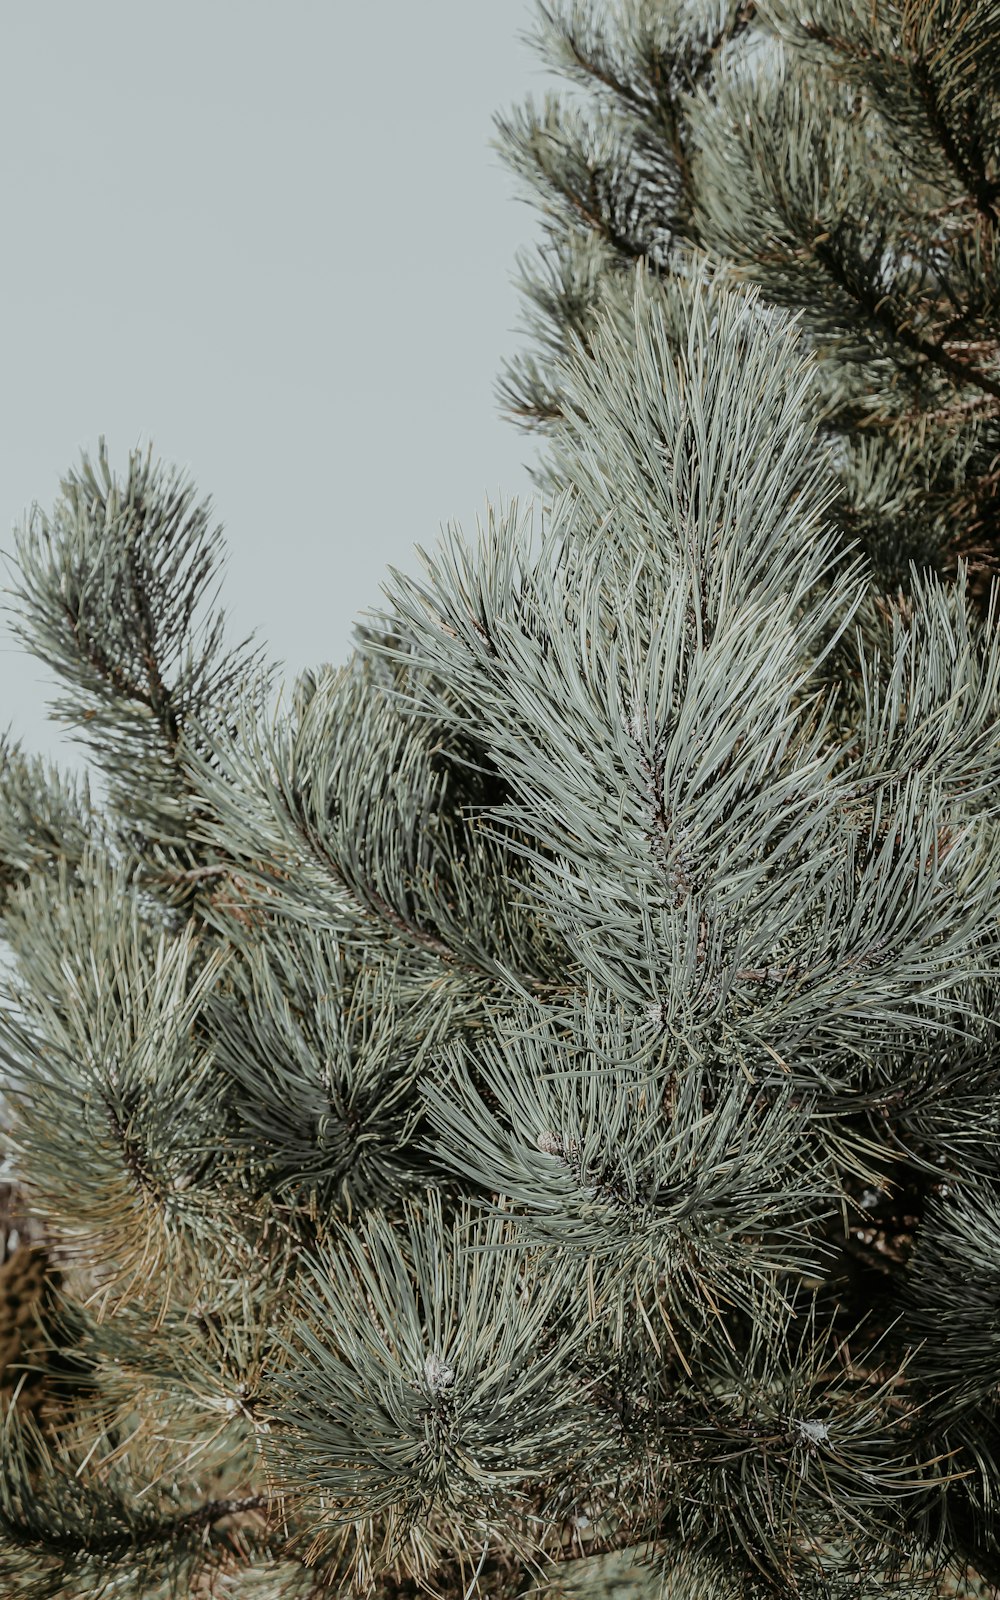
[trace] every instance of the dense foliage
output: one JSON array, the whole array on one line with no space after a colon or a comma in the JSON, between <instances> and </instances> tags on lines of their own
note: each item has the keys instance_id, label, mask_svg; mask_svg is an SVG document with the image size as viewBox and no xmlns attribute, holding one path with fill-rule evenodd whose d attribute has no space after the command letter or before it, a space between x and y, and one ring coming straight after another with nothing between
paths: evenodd
<instances>
[{"instance_id":1,"label":"dense foliage","mask_svg":"<svg viewBox=\"0 0 1000 1600\"><path fill-rule=\"evenodd\" d=\"M549 46L599 95L594 113L550 106L505 122L507 149L551 198L548 274L534 282L541 350L508 375L508 398L545 432L540 525L500 505L473 541L451 527L415 577L393 571L346 664L303 674L287 699L252 643L229 647L213 602L222 542L191 485L136 452L118 479L102 447L18 533L13 605L24 640L60 678L57 712L87 742L99 794L4 742L0 770L0 907L7 952L0 1025L8 1165L0 1291L0 1581L19 1600L206 1595L292 1600L320 1594L510 1599L531 1591L689 1600L832 1600L994 1595L1000 1587L1000 1067L997 1063L1000 637L988 597L995 515L999 8L980 4L646 4L542 14Z\"/></svg>"},{"instance_id":2,"label":"dense foliage","mask_svg":"<svg viewBox=\"0 0 1000 1600\"><path fill-rule=\"evenodd\" d=\"M1000 559L997 462L1000 445L1000 280L995 238L1000 212L1000 10L994 0L763 0L569 0L540 6L536 42L548 64L575 83L575 98L553 96L498 119L500 151L543 209L546 239L538 256L521 264L536 350L510 363L500 392L508 410L527 427L545 429L564 408L554 357L588 335L606 275L629 275L638 259L664 274L700 258L759 288L766 303L794 314L817 360L822 433L830 442L840 490L833 513L844 534L865 549L886 588L907 587L910 561L950 574L964 557L982 603Z\"/></svg>"}]
</instances>

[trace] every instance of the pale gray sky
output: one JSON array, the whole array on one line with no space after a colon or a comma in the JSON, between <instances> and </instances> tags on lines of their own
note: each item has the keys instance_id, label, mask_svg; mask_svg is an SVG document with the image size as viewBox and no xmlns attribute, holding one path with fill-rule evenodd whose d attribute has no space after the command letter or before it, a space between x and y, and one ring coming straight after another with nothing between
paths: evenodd
<instances>
[{"instance_id":1,"label":"pale gray sky","mask_svg":"<svg viewBox=\"0 0 1000 1600\"><path fill-rule=\"evenodd\" d=\"M35 501L50 513L62 475L106 434L112 468L121 475L136 444L187 470L225 528L229 555L223 591L233 641L254 628L291 675L307 664L346 657L352 619L377 602L387 563L414 570L413 544L434 545L441 524L454 517L471 533L489 498L532 495L525 467L539 447L499 415L492 388L504 356L525 345L512 281L515 250L541 238L537 211L515 199L516 183L490 147L492 113L555 85L520 36L536 16L531 0L173 0L169 7L124 0L41 0L4 11L0 105L5 245L0 272L4 372L0 398L0 546ZM13 641L5 614L0 629L0 722L34 750L76 763L82 758L46 715L46 670Z\"/></svg>"}]
</instances>

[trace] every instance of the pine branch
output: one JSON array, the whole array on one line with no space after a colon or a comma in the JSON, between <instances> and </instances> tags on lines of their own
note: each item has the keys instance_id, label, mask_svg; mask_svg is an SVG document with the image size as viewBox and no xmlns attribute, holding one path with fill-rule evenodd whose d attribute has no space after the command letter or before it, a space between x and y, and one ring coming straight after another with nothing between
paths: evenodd
<instances>
[{"instance_id":1,"label":"pine branch","mask_svg":"<svg viewBox=\"0 0 1000 1600\"><path fill-rule=\"evenodd\" d=\"M870 322L891 339L918 356L927 364L943 372L956 384L974 387L1000 401L1000 379L994 379L980 369L955 357L944 346L943 341L928 339L907 325L886 296L880 296L851 270L845 255L840 248L836 229L831 236L814 240L811 247L814 257L823 267L833 283L854 301Z\"/></svg>"},{"instance_id":2,"label":"pine branch","mask_svg":"<svg viewBox=\"0 0 1000 1600\"><path fill-rule=\"evenodd\" d=\"M1000 183L989 181L981 149L970 143L962 147L949 124L930 63L919 57L912 62L911 71L925 109L929 128L963 187L983 220L991 227L1000 219L997 203L1000 195Z\"/></svg>"}]
</instances>

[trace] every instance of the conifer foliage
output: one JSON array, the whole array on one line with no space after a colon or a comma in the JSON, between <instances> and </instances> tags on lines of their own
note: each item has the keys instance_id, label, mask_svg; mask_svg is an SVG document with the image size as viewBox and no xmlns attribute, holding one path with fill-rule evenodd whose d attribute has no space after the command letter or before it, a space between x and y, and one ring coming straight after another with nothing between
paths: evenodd
<instances>
[{"instance_id":1,"label":"conifer foliage","mask_svg":"<svg viewBox=\"0 0 1000 1600\"><path fill-rule=\"evenodd\" d=\"M190 484L136 452L119 479L102 447L18 533L12 605L25 641L60 678L59 713L88 745L105 797L4 742L0 784L0 905L6 949L0 1030L7 1178L0 1285L0 1587L18 1600L472 1596L662 1596L664 1600L926 1600L994 1595L1000 1586L1000 1069L997 1064L1000 631L963 558L988 543L998 304L992 253L1000 14L985 6L647 4L592 17L543 11L549 38L632 118L630 147L608 107L601 163L527 119L513 141L526 161L561 151L545 182L592 186L587 234L564 227L544 356L520 373L547 438L538 526L513 504L493 508L475 539L450 526L413 576L393 570L346 663L304 673L287 699L252 643L228 647L214 603L221 539ZM793 219L820 219L844 273L880 272L876 309L840 290Z\"/></svg>"},{"instance_id":2,"label":"conifer foliage","mask_svg":"<svg viewBox=\"0 0 1000 1600\"><path fill-rule=\"evenodd\" d=\"M546 241L538 260L522 262L522 284L538 349L509 363L500 393L509 412L529 428L544 428L561 413L563 398L552 356L589 334L604 274L627 274L639 259L668 272L680 257L703 257L759 288L768 304L794 312L815 355L824 404L819 425L834 445L838 524L869 552L891 591L907 585L910 561L948 573L964 557L982 604L1000 560L997 459L1000 436L1000 304L996 236L1000 212L1000 58L996 0L538 0L536 43L548 65L577 86L574 99L550 95L498 119L498 149L544 209Z\"/></svg>"}]
</instances>

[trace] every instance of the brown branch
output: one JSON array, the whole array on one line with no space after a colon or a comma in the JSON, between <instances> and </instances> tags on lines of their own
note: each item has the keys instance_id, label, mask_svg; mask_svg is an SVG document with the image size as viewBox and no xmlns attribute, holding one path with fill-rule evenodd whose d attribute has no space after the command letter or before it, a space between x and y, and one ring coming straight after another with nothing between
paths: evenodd
<instances>
[{"instance_id":1,"label":"brown branch","mask_svg":"<svg viewBox=\"0 0 1000 1600\"><path fill-rule=\"evenodd\" d=\"M694 87L706 75L722 48L739 37L756 17L756 0L745 0L735 15L731 24L724 25L708 44L701 61L691 74L691 83Z\"/></svg>"},{"instance_id":2,"label":"brown branch","mask_svg":"<svg viewBox=\"0 0 1000 1600\"><path fill-rule=\"evenodd\" d=\"M207 1527L226 1517L268 1510L270 1503L269 1497L263 1493L237 1499L220 1499L206 1503L190 1512L184 1514L166 1525L170 1529L186 1530Z\"/></svg>"},{"instance_id":3,"label":"brown branch","mask_svg":"<svg viewBox=\"0 0 1000 1600\"><path fill-rule=\"evenodd\" d=\"M133 699L153 710L148 696L119 666L109 660L104 652L89 634L81 635L81 618L67 601L63 600L62 607L77 646L82 656L101 676L105 678L122 698Z\"/></svg>"},{"instance_id":4,"label":"brown branch","mask_svg":"<svg viewBox=\"0 0 1000 1600\"><path fill-rule=\"evenodd\" d=\"M259 1494L238 1499L211 1501L175 1517L165 1517L151 1522L132 1535L124 1529L89 1537L84 1533L51 1531L40 1541L36 1534L29 1539L32 1545L42 1544L43 1549L53 1552L89 1555L127 1555L148 1546L169 1541L187 1532L210 1527L225 1517L267 1510L270 1504L269 1496ZM25 1529L20 1536L27 1543L29 1530ZM8 1526L7 1532L9 1537L15 1531Z\"/></svg>"},{"instance_id":5,"label":"brown branch","mask_svg":"<svg viewBox=\"0 0 1000 1600\"><path fill-rule=\"evenodd\" d=\"M815 42L825 46L855 62L868 62L874 60L888 61L897 66L905 66L909 64L906 58L894 52L884 53L873 51L842 34L835 34L821 24L813 21L805 20L801 25L804 33Z\"/></svg>"},{"instance_id":6,"label":"brown branch","mask_svg":"<svg viewBox=\"0 0 1000 1600\"><path fill-rule=\"evenodd\" d=\"M127 547L127 563L136 612L143 663L146 673L148 688L148 702L157 719L172 751L177 745L180 730L171 692L163 680L156 653L156 622L151 609L147 592L140 570L133 539Z\"/></svg>"},{"instance_id":7,"label":"brown branch","mask_svg":"<svg viewBox=\"0 0 1000 1600\"><path fill-rule=\"evenodd\" d=\"M672 102L666 107L657 82L653 101L616 75L606 62L600 63L586 55L574 35L565 29L561 33L578 67L625 102L635 116L664 124L677 170L681 193L686 198L685 213L690 214L690 197L692 189L689 161L680 135L680 122ZM590 219L592 226L599 229L611 244L631 258L648 257L649 251L621 238L609 224ZM733 38L746 26L755 9L755 0L750 0L741 9L732 33ZM709 46L709 52L721 47L722 35ZM542 6L544 13L553 24L551 14ZM583 209L576 197L569 194L570 198ZM749 14L741 21L744 12Z\"/></svg>"},{"instance_id":8,"label":"brown branch","mask_svg":"<svg viewBox=\"0 0 1000 1600\"><path fill-rule=\"evenodd\" d=\"M110 660L105 652L89 633L83 634L80 614L64 598L62 608L81 655L112 687L122 698L133 700L147 707L157 718L172 747L176 745L180 732L170 690L163 681L155 654L156 626L145 587L140 574L133 541L127 548L127 563L135 605L143 664L148 686L144 689L129 676L120 665Z\"/></svg>"},{"instance_id":9,"label":"brown branch","mask_svg":"<svg viewBox=\"0 0 1000 1600\"><path fill-rule=\"evenodd\" d=\"M848 273L828 237L821 237L812 243L813 255L840 289L852 298L872 323L884 331L889 337L948 375L954 383L972 385L1000 401L1000 381L957 359L946 350L940 342L930 341L903 325L892 309L886 296L877 296L874 291L856 283Z\"/></svg>"},{"instance_id":10,"label":"brown branch","mask_svg":"<svg viewBox=\"0 0 1000 1600\"><path fill-rule=\"evenodd\" d=\"M690 890L690 884L680 865L672 869L670 861L671 850L670 841L671 834L670 819L663 800L664 762L662 756L657 755L651 764L643 753L639 755L639 764L646 782L650 805L651 828L644 833L652 853L664 875L669 877L675 892L675 906L680 905Z\"/></svg>"},{"instance_id":11,"label":"brown branch","mask_svg":"<svg viewBox=\"0 0 1000 1600\"><path fill-rule=\"evenodd\" d=\"M565 182L561 182L551 174L544 174L552 187L567 200L592 230L598 234L622 254L633 260L648 257L647 249L620 234L610 221L596 209L592 210L579 194ZM590 168L590 205L596 207L600 204L596 191L596 173Z\"/></svg>"},{"instance_id":12,"label":"brown branch","mask_svg":"<svg viewBox=\"0 0 1000 1600\"><path fill-rule=\"evenodd\" d=\"M606 62L601 64L585 55L575 35L565 27L559 28L554 17L547 7L543 5L539 8L554 30L558 31L580 69L586 72L605 87L610 89L633 108L640 111L648 111L648 101L630 85L616 76Z\"/></svg>"},{"instance_id":13,"label":"brown branch","mask_svg":"<svg viewBox=\"0 0 1000 1600\"><path fill-rule=\"evenodd\" d=\"M304 840L317 863L334 878L338 885L349 893L358 905L365 906L393 928L450 966L464 966L479 973L481 969L463 961L442 939L424 929L410 918L406 918L381 895L371 884L366 883L362 892L349 881L340 864L317 838L301 813L298 804L292 812L300 837Z\"/></svg>"},{"instance_id":14,"label":"brown branch","mask_svg":"<svg viewBox=\"0 0 1000 1600\"><path fill-rule=\"evenodd\" d=\"M349 893L356 904L371 911L384 922L453 969L464 971L477 978L486 978L496 981L497 973L459 954L443 940L397 910L370 883L366 883L362 891L348 880L339 863L315 837L313 831L298 812L292 812L300 837L305 841L314 860L335 879L338 885ZM519 980L525 988L544 996L566 992L564 987L533 976L525 976Z\"/></svg>"},{"instance_id":15,"label":"brown branch","mask_svg":"<svg viewBox=\"0 0 1000 1600\"><path fill-rule=\"evenodd\" d=\"M936 85L928 63L919 56L911 65L911 71L927 116L928 124L947 161L974 203L980 216L991 226L997 221L996 186L988 181L983 161L974 162L962 149L944 115Z\"/></svg>"},{"instance_id":16,"label":"brown branch","mask_svg":"<svg viewBox=\"0 0 1000 1600\"><path fill-rule=\"evenodd\" d=\"M231 874L233 870L233 863L225 864L217 863L184 870L172 871L162 876L164 881L170 884L177 883L194 883L207 879Z\"/></svg>"}]
</instances>

